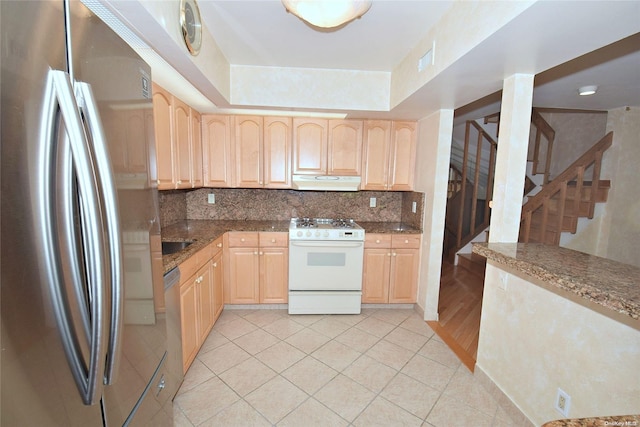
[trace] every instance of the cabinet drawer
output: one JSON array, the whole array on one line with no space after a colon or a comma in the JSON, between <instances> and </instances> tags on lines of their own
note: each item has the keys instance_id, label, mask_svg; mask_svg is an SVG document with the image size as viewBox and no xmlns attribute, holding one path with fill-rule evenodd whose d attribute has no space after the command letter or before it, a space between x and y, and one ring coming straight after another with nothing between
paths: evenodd
<instances>
[{"instance_id":1,"label":"cabinet drawer","mask_svg":"<svg viewBox=\"0 0 640 427\"><path fill-rule=\"evenodd\" d=\"M420 247L420 235L403 234L401 235L392 235L392 248L409 248L416 249Z\"/></svg>"},{"instance_id":2,"label":"cabinet drawer","mask_svg":"<svg viewBox=\"0 0 640 427\"><path fill-rule=\"evenodd\" d=\"M259 244L259 238L257 232L228 232L229 247L257 247Z\"/></svg>"},{"instance_id":3,"label":"cabinet drawer","mask_svg":"<svg viewBox=\"0 0 640 427\"><path fill-rule=\"evenodd\" d=\"M389 234L365 234L365 248L390 248L391 246L392 236Z\"/></svg>"},{"instance_id":4,"label":"cabinet drawer","mask_svg":"<svg viewBox=\"0 0 640 427\"><path fill-rule=\"evenodd\" d=\"M288 233L280 232L259 232L259 247L288 247Z\"/></svg>"},{"instance_id":5,"label":"cabinet drawer","mask_svg":"<svg viewBox=\"0 0 640 427\"><path fill-rule=\"evenodd\" d=\"M200 250L181 263L179 266L180 274L181 278L180 283L184 283L186 279L190 278L202 265L212 258L212 251L213 245L209 244L204 248Z\"/></svg>"},{"instance_id":6,"label":"cabinet drawer","mask_svg":"<svg viewBox=\"0 0 640 427\"><path fill-rule=\"evenodd\" d=\"M217 239L211 244L212 252L212 257L216 256L216 255L222 251L223 247L223 238L222 236Z\"/></svg>"}]
</instances>

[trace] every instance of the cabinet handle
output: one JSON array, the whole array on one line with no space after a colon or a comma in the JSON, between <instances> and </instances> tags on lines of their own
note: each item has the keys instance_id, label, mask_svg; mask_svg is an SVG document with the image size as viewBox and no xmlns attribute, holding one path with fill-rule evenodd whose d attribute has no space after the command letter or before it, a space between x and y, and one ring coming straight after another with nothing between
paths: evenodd
<instances>
[{"instance_id":1,"label":"cabinet handle","mask_svg":"<svg viewBox=\"0 0 640 427\"><path fill-rule=\"evenodd\" d=\"M272 238L271 241L271 243L276 243L276 239Z\"/></svg>"},{"instance_id":2,"label":"cabinet handle","mask_svg":"<svg viewBox=\"0 0 640 427\"><path fill-rule=\"evenodd\" d=\"M387 256L390 257L391 255L391 253L387 253Z\"/></svg>"},{"instance_id":3,"label":"cabinet handle","mask_svg":"<svg viewBox=\"0 0 640 427\"><path fill-rule=\"evenodd\" d=\"M409 243L409 240L407 239L405 239L404 243L407 244Z\"/></svg>"},{"instance_id":4,"label":"cabinet handle","mask_svg":"<svg viewBox=\"0 0 640 427\"><path fill-rule=\"evenodd\" d=\"M254 251L254 255L258 255L258 251Z\"/></svg>"},{"instance_id":5,"label":"cabinet handle","mask_svg":"<svg viewBox=\"0 0 640 427\"><path fill-rule=\"evenodd\" d=\"M241 238L241 242L245 242L245 238Z\"/></svg>"},{"instance_id":6,"label":"cabinet handle","mask_svg":"<svg viewBox=\"0 0 640 427\"><path fill-rule=\"evenodd\" d=\"M216 246L219 248L220 248L224 245L222 243L218 243Z\"/></svg>"},{"instance_id":7,"label":"cabinet handle","mask_svg":"<svg viewBox=\"0 0 640 427\"><path fill-rule=\"evenodd\" d=\"M182 183L181 179L180 181L179 179L177 182L177 185L181 185Z\"/></svg>"},{"instance_id":8,"label":"cabinet handle","mask_svg":"<svg viewBox=\"0 0 640 427\"><path fill-rule=\"evenodd\" d=\"M213 265L214 268L217 268L217 262L214 262Z\"/></svg>"},{"instance_id":9,"label":"cabinet handle","mask_svg":"<svg viewBox=\"0 0 640 427\"><path fill-rule=\"evenodd\" d=\"M380 240L378 239L376 239L375 243L379 244L380 242Z\"/></svg>"},{"instance_id":10,"label":"cabinet handle","mask_svg":"<svg viewBox=\"0 0 640 427\"><path fill-rule=\"evenodd\" d=\"M259 254L260 255L264 255L264 252L260 251Z\"/></svg>"},{"instance_id":11,"label":"cabinet handle","mask_svg":"<svg viewBox=\"0 0 640 427\"><path fill-rule=\"evenodd\" d=\"M395 252L391 255L394 257L396 257L397 254Z\"/></svg>"}]
</instances>

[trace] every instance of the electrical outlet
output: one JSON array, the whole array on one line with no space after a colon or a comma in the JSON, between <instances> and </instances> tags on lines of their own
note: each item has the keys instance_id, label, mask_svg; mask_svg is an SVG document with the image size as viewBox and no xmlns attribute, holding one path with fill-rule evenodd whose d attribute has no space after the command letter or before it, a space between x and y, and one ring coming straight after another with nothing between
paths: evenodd
<instances>
[{"instance_id":1,"label":"electrical outlet","mask_svg":"<svg viewBox=\"0 0 640 427\"><path fill-rule=\"evenodd\" d=\"M415 213L417 212L417 202L413 201L415 202L412 202L412 212Z\"/></svg>"},{"instance_id":2,"label":"electrical outlet","mask_svg":"<svg viewBox=\"0 0 640 427\"><path fill-rule=\"evenodd\" d=\"M377 203L377 199L375 197L371 197L370 200L370 207L372 208L376 207Z\"/></svg>"},{"instance_id":3,"label":"electrical outlet","mask_svg":"<svg viewBox=\"0 0 640 427\"><path fill-rule=\"evenodd\" d=\"M209 194L208 193L208 198L207 200L209 204L215 204L215 194L213 193Z\"/></svg>"},{"instance_id":4,"label":"electrical outlet","mask_svg":"<svg viewBox=\"0 0 640 427\"><path fill-rule=\"evenodd\" d=\"M555 405L555 409L560 413L566 418L569 418L569 413L571 402L571 397L564 391L558 387L557 392L556 401Z\"/></svg>"}]
</instances>

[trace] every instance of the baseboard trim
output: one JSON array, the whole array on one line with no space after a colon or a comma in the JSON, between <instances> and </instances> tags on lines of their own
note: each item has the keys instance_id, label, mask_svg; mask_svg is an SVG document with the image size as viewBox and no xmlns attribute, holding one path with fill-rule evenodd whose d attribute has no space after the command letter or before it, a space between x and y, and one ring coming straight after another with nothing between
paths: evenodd
<instances>
[{"instance_id":1,"label":"baseboard trim","mask_svg":"<svg viewBox=\"0 0 640 427\"><path fill-rule=\"evenodd\" d=\"M496 400L498 404L517 426L535 427L535 424L529 420L526 416L482 369L482 368L476 365L476 368L474 372L474 376L490 395Z\"/></svg>"}]
</instances>

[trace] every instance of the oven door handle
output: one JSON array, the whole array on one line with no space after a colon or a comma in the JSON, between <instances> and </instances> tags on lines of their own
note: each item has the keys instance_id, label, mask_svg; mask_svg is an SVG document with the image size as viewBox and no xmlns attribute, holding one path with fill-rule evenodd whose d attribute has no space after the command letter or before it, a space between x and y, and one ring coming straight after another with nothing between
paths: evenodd
<instances>
[{"instance_id":1,"label":"oven door handle","mask_svg":"<svg viewBox=\"0 0 640 427\"><path fill-rule=\"evenodd\" d=\"M363 246L365 242L355 242L349 241L345 242L339 241L290 241L290 246L307 247L313 247L318 248L322 247L329 248L358 248Z\"/></svg>"}]
</instances>

